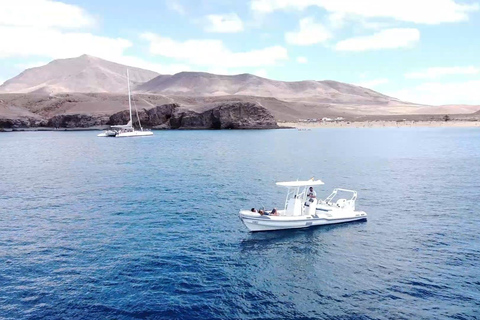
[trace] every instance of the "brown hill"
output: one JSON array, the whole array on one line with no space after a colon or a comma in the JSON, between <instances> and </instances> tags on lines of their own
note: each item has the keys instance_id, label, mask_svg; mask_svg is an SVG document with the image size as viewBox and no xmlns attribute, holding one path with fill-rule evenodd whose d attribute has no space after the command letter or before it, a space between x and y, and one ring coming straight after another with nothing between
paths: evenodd
<instances>
[{"instance_id":1,"label":"brown hill","mask_svg":"<svg viewBox=\"0 0 480 320\"><path fill-rule=\"evenodd\" d=\"M151 71L137 68L129 67L87 55L83 55L75 58L55 60L44 66L28 69L17 76L5 82L0 88L0 93L51 93L74 92L97 92L118 93L127 91L126 84L126 69L129 69L130 77L132 84L142 83L158 76L158 73Z\"/></svg>"},{"instance_id":2,"label":"brown hill","mask_svg":"<svg viewBox=\"0 0 480 320\"><path fill-rule=\"evenodd\" d=\"M272 80L249 74L229 75L218 75L201 72L183 72L173 75L160 75L151 71L129 67L87 55L75 58L55 60L44 66L28 69L0 86L0 93L101 93L126 93L125 76L126 69L129 69L133 90L139 93L197 97L218 96L238 96L271 97L286 101L305 102L320 104L326 103L356 105L390 105L407 104L396 99L362 87L334 81L316 81L312 80L289 82Z\"/></svg>"},{"instance_id":3,"label":"brown hill","mask_svg":"<svg viewBox=\"0 0 480 320\"><path fill-rule=\"evenodd\" d=\"M170 76L160 76L136 87L137 92L156 94L195 96L218 96L233 95L267 97L273 97L284 100L307 101L313 101L320 103L363 104L386 104L392 102L399 103L398 99L392 98L366 88L334 81L315 81L311 80L290 82L272 80L249 74L231 75L218 75L200 72L183 72Z\"/></svg>"}]
</instances>

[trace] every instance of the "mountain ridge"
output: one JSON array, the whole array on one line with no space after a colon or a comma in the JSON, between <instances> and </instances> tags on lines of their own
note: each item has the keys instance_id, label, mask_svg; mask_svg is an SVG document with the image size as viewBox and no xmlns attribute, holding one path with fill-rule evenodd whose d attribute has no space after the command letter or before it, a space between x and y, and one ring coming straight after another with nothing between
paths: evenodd
<instances>
[{"instance_id":1,"label":"mountain ridge","mask_svg":"<svg viewBox=\"0 0 480 320\"><path fill-rule=\"evenodd\" d=\"M137 93L196 96L221 96L234 95L281 98L280 99L338 103L375 104L383 104L391 102L400 102L400 100L385 95L370 89L332 80L320 80L284 81L274 80L246 73L234 75L218 75L213 73L185 71L170 75L162 75L152 71L123 65L87 55L83 55L75 58L61 59L54 60L43 66L27 69L15 77L4 82L0 87L0 93L44 93L48 94L65 93L126 93L125 69L129 69L132 90Z\"/></svg>"},{"instance_id":2,"label":"mountain ridge","mask_svg":"<svg viewBox=\"0 0 480 320\"><path fill-rule=\"evenodd\" d=\"M399 101L401 100L387 96L370 89L332 80L322 80L282 81L269 79L246 73L235 75L219 75L203 72L181 72L171 76L161 75L147 82L135 87L135 91L142 93L199 96L212 96L235 95L269 97L298 100L307 98L307 102L313 99L325 102L341 102L350 103L352 99L357 98L358 102L366 102L373 99L380 102Z\"/></svg>"},{"instance_id":3,"label":"mountain ridge","mask_svg":"<svg viewBox=\"0 0 480 320\"><path fill-rule=\"evenodd\" d=\"M87 55L83 55L75 58L60 59L54 60L43 66L26 69L18 75L4 82L0 87L0 93L58 93L81 92L102 92L115 93L126 92L126 68L124 65ZM128 67L131 81L133 85L145 82L159 75L156 72L139 68Z\"/></svg>"}]
</instances>

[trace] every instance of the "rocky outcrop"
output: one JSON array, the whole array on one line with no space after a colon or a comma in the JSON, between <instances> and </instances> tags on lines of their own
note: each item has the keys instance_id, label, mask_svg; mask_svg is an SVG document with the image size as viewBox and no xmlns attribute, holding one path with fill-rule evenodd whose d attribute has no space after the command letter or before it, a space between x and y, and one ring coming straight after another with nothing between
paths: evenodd
<instances>
[{"instance_id":1,"label":"rocky outcrop","mask_svg":"<svg viewBox=\"0 0 480 320\"><path fill-rule=\"evenodd\" d=\"M108 120L108 117L103 117L95 116L80 114L73 114L71 115L58 115L53 117L48 120L46 126L54 128L86 128L105 125Z\"/></svg>"},{"instance_id":2,"label":"rocky outcrop","mask_svg":"<svg viewBox=\"0 0 480 320\"><path fill-rule=\"evenodd\" d=\"M168 127L170 119L175 115L181 107L177 104L173 104L165 104L151 109L146 112L150 126L154 128L161 128Z\"/></svg>"},{"instance_id":3,"label":"rocky outcrop","mask_svg":"<svg viewBox=\"0 0 480 320\"><path fill-rule=\"evenodd\" d=\"M45 126L47 121L46 120L42 120L31 118L18 118L14 119L2 118L4 119L0 119L0 131L3 131L5 129L27 128L34 127L40 127Z\"/></svg>"},{"instance_id":4,"label":"rocky outcrop","mask_svg":"<svg viewBox=\"0 0 480 320\"><path fill-rule=\"evenodd\" d=\"M35 128L57 128L74 129L89 128L99 126L104 126L108 120L108 117L103 117L78 114L74 114L72 115L58 115L48 119L19 118L15 119L0 119L0 130L8 129L9 130Z\"/></svg>"},{"instance_id":5,"label":"rocky outcrop","mask_svg":"<svg viewBox=\"0 0 480 320\"><path fill-rule=\"evenodd\" d=\"M209 104L194 112L176 103L165 104L148 109L140 109L138 115L143 127L157 129L257 129L278 128L277 124L272 114L260 104L242 101L228 101L215 104ZM111 115L79 114L58 114L52 117L41 118L39 114L33 114L39 118L24 117L0 119L0 129L10 130L34 128L77 129L81 129L111 125L122 125L127 123L130 117L128 109ZM133 111L134 126L138 127L137 113Z\"/></svg>"},{"instance_id":6,"label":"rocky outcrop","mask_svg":"<svg viewBox=\"0 0 480 320\"><path fill-rule=\"evenodd\" d=\"M139 111L138 115L143 126L158 129L257 129L278 128L277 124L271 113L259 104L246 102L228 102L215 105L203 112L197 112L185 109L176 104L167 104L155 107L149 110L143 110ZM129 111L122 111L111 116L107 124L112 125L124 124L128 122L129 116ZM133 116L135 124L137 122L136 112Z\"/></svg>"},{"instance_id":7,"label":"rocky outcrop","mask_svg":"<svg viewBox=\"0 0 480 320\"><path fill-rule=\"evenodd\" d=\"M190 111L174 114L170 120L170 128L194 128L217 129L254 129L277 128L277 124L274 118L270 112L260 105L255 103L241 102L235 102L231 103L225 103L218 105L211 109L200 113Z\"/></svg>"}]
</instances>

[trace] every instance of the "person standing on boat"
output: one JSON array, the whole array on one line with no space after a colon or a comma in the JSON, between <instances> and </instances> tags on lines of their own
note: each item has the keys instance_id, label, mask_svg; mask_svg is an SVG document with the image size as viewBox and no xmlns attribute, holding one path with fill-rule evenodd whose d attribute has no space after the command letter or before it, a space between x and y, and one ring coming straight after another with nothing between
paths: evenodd
<instances>
[{"instance_id":1,"label":"person standing on boat","mask_svg":"<svg viewBox=\"0 0 480 320\"><path fill-rule=\"evenodd\" d=\"M314 187L310 187L307 196L310 200L310 202L313 202L313 199L317 198L316 197L316 193L313 188Z\"/></svg>"}]
</instances>

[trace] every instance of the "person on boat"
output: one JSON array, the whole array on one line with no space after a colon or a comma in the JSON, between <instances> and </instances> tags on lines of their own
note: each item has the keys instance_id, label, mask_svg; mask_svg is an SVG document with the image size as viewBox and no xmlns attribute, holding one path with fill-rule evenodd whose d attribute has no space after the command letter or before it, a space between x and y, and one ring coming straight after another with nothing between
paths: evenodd
<instances>
[{"instance_id":1,"label":"person on boat","mask_svg":"<svg viewBox=\"0 0 480 320\"><path fill-rule=\"evenodd\" d=\"M255 212L254 213L258 211L254 208L251 208L251 212Z\"/></svg>"},{"instance_id":2,"label":"person on boat","mask_svg":"<svg viewBox=\"0 0 480 320\"><path fill-rule=\"evenodd\" d=\"M310 200L310 202L313 202L313 199L317 198L316 197L316 193L313 188L314 187L310 187L309 189L309 193L308 191L307 196Z\"/></svg>"},{"instance_id":3,"label":"person on boat","mask_svg":"<svg viewBox=\"0 0 480 320\"><path fill-rule=\"evenodd\" d=\"M265 215L270 215L268 213L261 209L257 212L262 216Z\"/></svg>"},{"instance_id":4,"label":"person on boat","mask_svg":"<svg viewBox=\"0 0 480 320\"><path fill-rule=\"evenodd\" d=\"M278 212L276 208L273 208L270 215L277 216L278 216Z\"/></svg>"}]
</instances>

